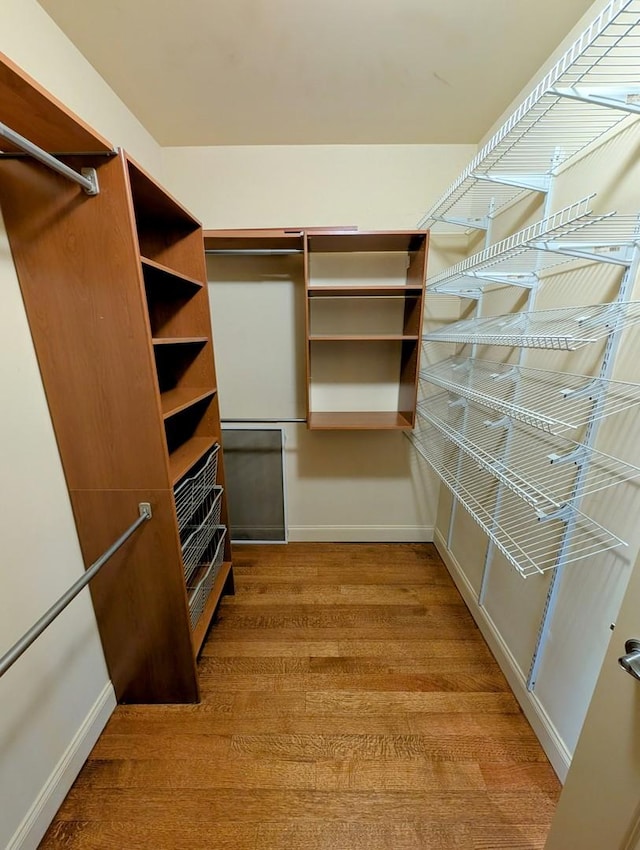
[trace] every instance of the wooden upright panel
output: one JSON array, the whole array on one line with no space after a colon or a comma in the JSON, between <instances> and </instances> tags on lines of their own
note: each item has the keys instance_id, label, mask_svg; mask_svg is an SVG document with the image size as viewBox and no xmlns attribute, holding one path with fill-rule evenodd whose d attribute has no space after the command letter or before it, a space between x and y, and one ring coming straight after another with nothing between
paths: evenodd
<instances>
[{"instance_id":1,"label":"wooden upright panel","mask_svg":"<svg viewBox=\"0 0 640 850\"><path fill-rule=\"evenodd\" d=\"M81 120L17 66L5 55L0 53L0 120L10 128L38 146L50 152L113 152L113 145ZM6 142L0 139L0 150L9 151L14 148Z\"/></svg>"},{"instance_id":2,"label":"wooden upright panel","mask_svg":"<svg viewBox=\"0 0 640 850\"><path fill-rule=\"evenodd\" d=\"M69 489L160 489L168 487L164 442L158 411L153 355L145 331L148 323L143 295L144 290L123 176L123 161L117 157L97 162L101 192L94 197L40 165L24 161L0 162L0 199L47 394Z\"/></svg>"},{"instance_id":3,"label":"wooden upright panel","mask_svg":"<svg viewBox=\"0 0 640 850\"><path fill-rule=\"evenodd\" d=\"M155 515L106 566L91 588L106 659L118 699L129 702L191 702L198 699L197 683L165 436L142 275L123 156L68 160L73 166L96 165L101 194L89 198L81 189L38 164L24 160L0 162L0 199L73 507L85 564L89 565L136 520L139 501L152 502Z\"/></svg>"}]
</instances>

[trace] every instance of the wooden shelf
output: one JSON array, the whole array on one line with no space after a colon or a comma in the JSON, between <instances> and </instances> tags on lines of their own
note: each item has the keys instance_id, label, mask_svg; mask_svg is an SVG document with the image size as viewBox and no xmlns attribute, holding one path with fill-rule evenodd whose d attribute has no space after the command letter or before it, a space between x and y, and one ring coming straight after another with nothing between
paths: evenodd
<instances>
[{"instance_id":1,"label":"wooden shelf","mask_svg":"<svg viewBox=\"0 0 640 850\"><path fill-rule=\"evenodd\" d=\"M286 250L302 252L304 247L304 237L302 229L282 230L258 229L254 230L203 230L205 250L234 251L251 251Z\"/></svg>"},{"instance_id":2,"label":"wooden shelf","mask_svg":"<svg viewBox=\"0 0 640 850\"><path fill-rule=\"evenodd\" d=\"M335 335L309 335L309 342L339 341L358 342L395 341L416 341L420 338L416 335L388 334L373 334Z\"/></svg>"},{"instance_id":3,"label":"wooden shelf","mask_svg":"<svg viewBox=\"0 0 640 850\"><path fill-rule=\"evenodd\" d=\"M170 284L186 284L193 287L202 288L204 284L202 282L181 273L162 264L141 255L141 260L144 276L147 283L163 285Z\"/></svg>"},{"instance_id":4,"label":"wooden shelf","mask_svg":"<svg viewBox=\"0 0 640 850\"><path fill-rule=\"evenodd\" d=\"M215 580L204 610L195 627L192 634L192 640L194 657L197 658L201 649L211 623L214 614L221 597L231 569L231 562L225 561L221 566Z\"/></svg>"},{"instance_id":5,"label":"wooden shelf","mask_svg":"<svg viewBox=\"0 0 640 850\"><path fill-rule=\"evenodd\" d=\"M152 344L155 346L172 345L202 345L208 342L208 337L179 337L175 338L169 337L156 337L152 339Z\"/></svg>"},{"instance_id":6,"label":"wooden shelf","mask_svg":"<svg viewBox=\"0 0 640 850\"><path fill-rule=\"evenodd\" d=\"M169 466L172 483L174 486L208 450L213 447L217 441L217 437L203 437L195 436L187 440L178 448L169 455Z\"/></svg>"},{"instance_id":7,"label":"wooden shelf","mask_svg":"<svg viewBox=\"0 0 640 850\"><path fill-rule=\"evenodd\" d=\"M326 252L338 253L355 252L414 252L419 250L424 244L427 237L427 231L383 231L375 232L359 231L355 232L335 231L329 231L322 233L308 233L309 252L313 253Z\"/></svg>"},{"instance_id":8,"label":"wooden shelf","mask_svg":"<svg viewBox=\"0 0 640 850\"><path fill-rule=\"evenodd\" d=\"M164 229L173 222L178 222L194 230L198 230L201 225L185 207L156 182L154 178L127 154L127 163L130 183L136 217L148 220L159 220Z\"/></svg>"},{"instance_id":9,"label":"wooden shelf","mask_svg":"<svg viewBox=\"0 0 640 850\"><path fill-rule=\"evenodd\" d=\"M5 55L0 53L0 87L2 107L2 122L40 147L52 153L115 153L114 146L80 119L17 66ZM11 151L15 149L3 139L0 146L3 151Z\"/></svg>"},{"instance_id":10,"label":"wooden shelf","mask_svg":"<svg viewBox=\"0 0 640 850\"><path fill-rule=\"evenodd\" d=\"M163 418L166 419L215 394L216 389L198 388L177 388L161 393L161 403Z\"/></svg>"},{"instance_id":11,"label":"wooden shelf","mask_svg":"<svg viewBox=\"0 0 640 850\"><path fill-rule=\"evenodd\" d=\"M309 297L333 297L337 298L344 297L361 297L366 298L377 297L394 297L403 298L412 297L419 298L422 293L422 287L418 285L403 286L371 285L329 285L325 286L311 285L308 290Z\"/></svg>"},{"instance_id":12,"label":"wooden shelf","mask_svg":"<svg viewBox=\"0 0 640 850\"><path fill-rule=\"evenodd\" d=\"M352 412L310 412L308 420L308 430L391 430L410 429L414 427L406 415L396 411L369 411L365 412L356 411Z\"/></svg>"}]
</instances>

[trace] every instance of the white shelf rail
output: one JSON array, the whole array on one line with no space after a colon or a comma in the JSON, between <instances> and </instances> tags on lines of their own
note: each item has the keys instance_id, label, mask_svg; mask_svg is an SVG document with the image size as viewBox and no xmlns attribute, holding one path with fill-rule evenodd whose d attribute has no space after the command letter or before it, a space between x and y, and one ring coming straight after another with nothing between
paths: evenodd
<instances>
[{"instance_id":1,"label":"white shelf rail","mask_svg":"<svg viewBox=\"0 0 640 850\"><path fill-rule=\"evenodd\" d=\"M564 372L557 372L491 361L455 356L420 370L420 380L440 387L479 404L549 433L556 434L566 430L575 430L592 422L623 411L640 403L640 385L636 384Z\"/></svg>"},{"instance_id":2,"label":"white shelf rail","mask_svg":"<svg viewBox=\"0 0 640 850\"><path fill-rule=\"evenodd\" d=\"M530 505L542 516L557 512L567 505L574 505L584 496L640 477L640 467L565 438L552 436L506 417L493 417L485 410L471 403L442 392L419 404L418 412L421 422L427 422L447 440L462 450L482 468ZM584 466L587 470L578 483L578 470ZM508 460L504 455L507 438L510 444Z\"/></svg>"},{"instance_id":3,"label":"white shelf rail","mask_svg":"<svg viewBox=\"0 0 640 850\"><path fill-rule=\"evenodd\" d=\"M468 298L477 298L484 288L497 285L507 285L533 288L538 284L541 274L576 259L586 260L628 267L632 262L634 249L640 240L640 223L637 215L617 215L613 213L594 215L589 208L594 196L588 196L493 245L429 279L426 288L429 292L453 294Z\"/></svg>"},{"instance_id":4,"label":"white shelf rail","mask_svg":"<svg viewBox=\"0 0 640 850\"><path fill-rule=\"evenodd\" d=\"M625 545L625 542L577 510L563 511L540 518L535 509L507 489L497 506L497 480L465 453L460 457L457 447L445 439L441 433L429 423L422 421L409 437L419 453L429 464L511 565L525 578L535 574L543 573L556 567L567 524L571 522L573 531L569 550L565 554L565 563L581 560L603 551Z\"/></svg>"},{"instance_id":5,"label":"white shelf rail","mask_svg":"<svg viewBox=\"0 0 640 850\"><path fill-rule=\"evenodd\" d=\"M640 0L612 0L594 20L482 149L454 183L420 220L418 226L436 231L449 224L487 230L490 218L524 191L548 192L554 171L613 129L629 115L640 112L638 75L637 70L640 63Z\"/></svg>"},{"instance_id":6,"label":"white shelf rail","mask_svg":"<svg viewBox=\"0 0 640 850\"><path fill-rule=\"evenodd\" d=\"M616 302L475 318L460 321L424 335L423 340L467 345L473 344L572 351L594 343L615 332L624 330L640 322L640 301L628 302Z\"/></svg>"}]
</instances>

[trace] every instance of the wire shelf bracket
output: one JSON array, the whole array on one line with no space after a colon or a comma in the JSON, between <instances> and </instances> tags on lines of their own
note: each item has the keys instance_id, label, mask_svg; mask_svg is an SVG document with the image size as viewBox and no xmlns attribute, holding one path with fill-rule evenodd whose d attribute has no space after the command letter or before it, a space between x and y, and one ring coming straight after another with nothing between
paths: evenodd
<instances>
[{"instance_id":1,"label":"wire shelf bracket","mask_svg":"<svg viewBox=\"0 0 640 850\"><path fill-rule=\"evenodd\" d=\"M590 195L574 203L473 255L429 279L426 288L433 293L457 294L466 297L473 297L481 287L494 284L534 288L539 281L541 273L550 271L560 265L579 259L628 267L633 262L635 246L640 242L640 228L638 215L594 214L590 210L594 195Z\"/></svg>"},{"instance_id":2,"label":"wire shelf bracket","mask_svg":"<svg viewBox=\"0 0 640 850\"><path fill-rule=\"evenodd\" d=\"M640 112L639 85L627 81L637 79L637 68L640 57L637 34L640 27L640 0L612 0L600 13L499 129L456 180L422 218L417 226L437 232L437 226L450 224L473 227L473 220L482 221L518 198L524 190L548 192L548 180L559 168L632 115ZM562 139L562 150L558 150L556 139ZM489 202L494 201L494 211L489 213Z\"/></svg>"}]
</instances>

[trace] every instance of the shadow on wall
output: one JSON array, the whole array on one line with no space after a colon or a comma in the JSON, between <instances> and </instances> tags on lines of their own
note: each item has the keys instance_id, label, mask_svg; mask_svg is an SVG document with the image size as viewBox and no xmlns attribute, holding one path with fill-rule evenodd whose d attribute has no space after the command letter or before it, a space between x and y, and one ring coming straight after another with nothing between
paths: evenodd
<instances>
[{"instance_id":1,"label":"shadow on wall","mask_svg":"<svg viewBox=\"0 0 640 850\"><path fill-rule=\"evenodd\" d=\"M347 432L333 431L311 431L301 428L298 435L298 470L300 477L346 479L408 478L410 474L410 462L409 445L401 432L351 431Z\"/></svg>"}]
</instances>

